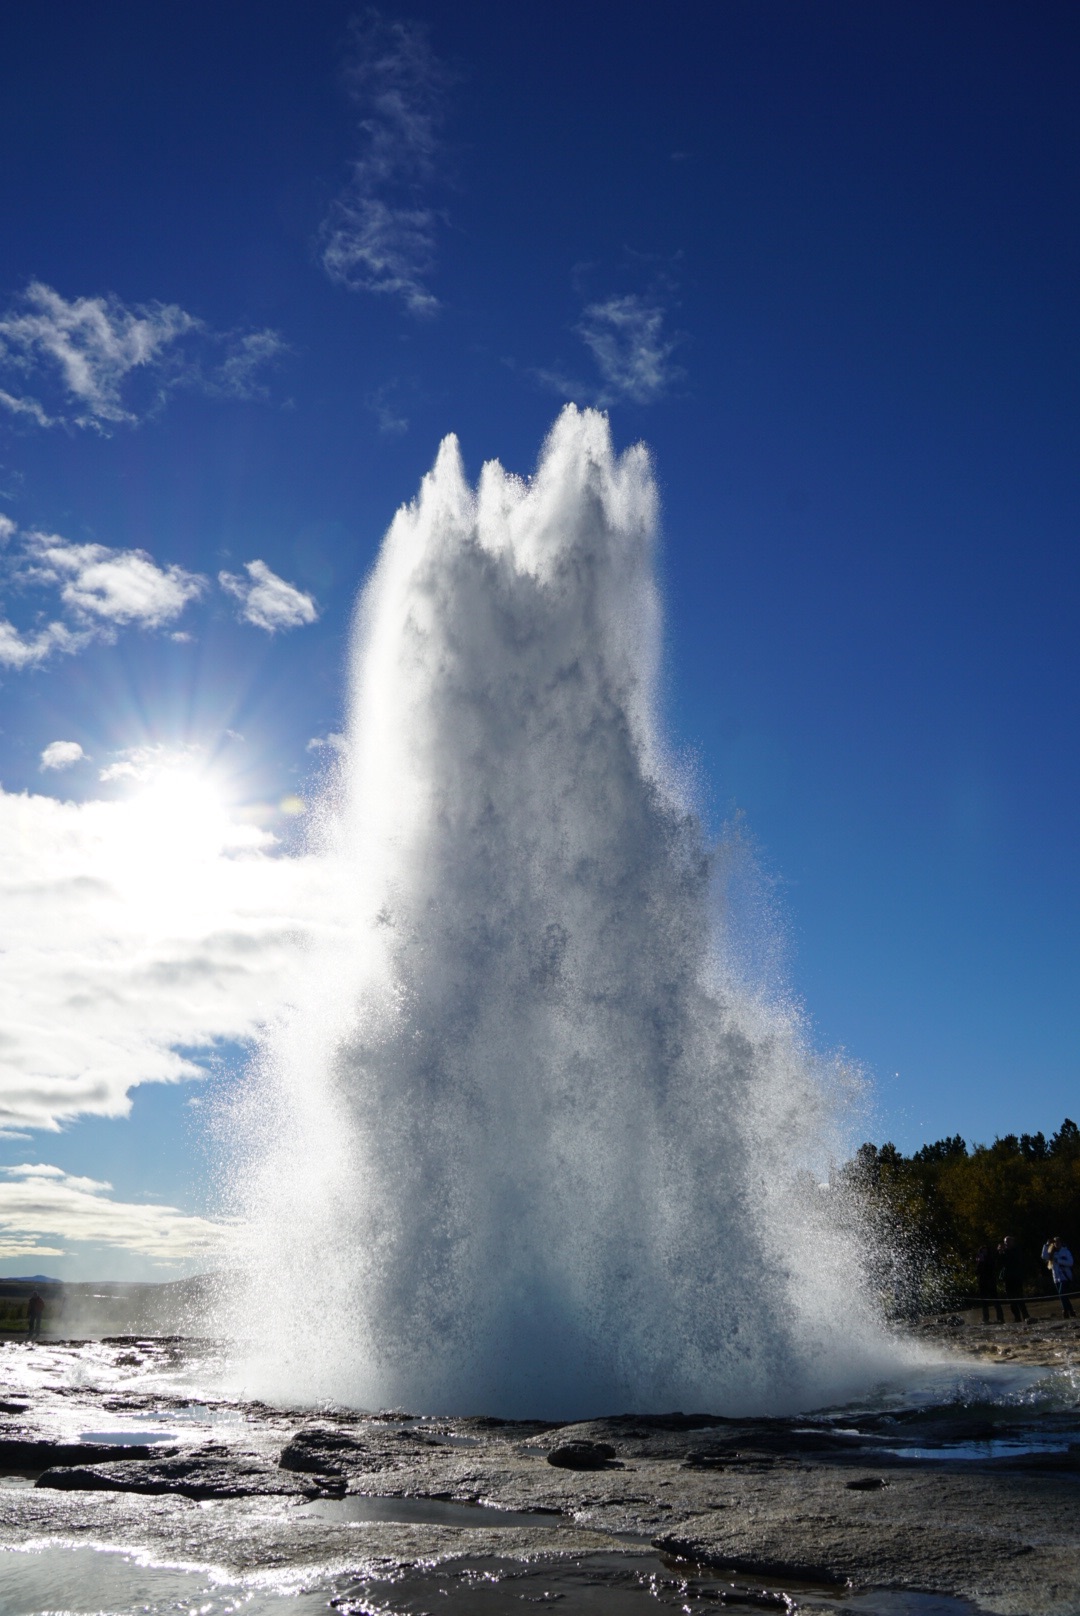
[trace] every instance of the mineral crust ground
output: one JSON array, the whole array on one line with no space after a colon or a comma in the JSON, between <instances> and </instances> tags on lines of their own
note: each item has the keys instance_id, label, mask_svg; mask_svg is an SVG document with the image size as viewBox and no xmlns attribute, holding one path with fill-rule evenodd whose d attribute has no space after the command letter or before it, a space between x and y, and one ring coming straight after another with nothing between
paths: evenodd
<instances>
[{"instance_id":1,"label":"mineral crust ground","mask_svg":"<svg viewBox=\"0 0 1080 1616\"><path fill-rule=\"evenodd\" d=\"M503 1612L557 1599L566 1613L768 1608L893 1613L991 1611L1006 1616L1075 1616L1080 1610L1080 1430L1076 1398L994 1401L978 1394L988 1365L1046 1372L1063 1389L1080 1381L1080 1329L1072 1320L988 1327L936 1319L917 1327L971 1394L938 1404L897 1402L789 1419L734 1419L696 1411L610 1416L566 1426L396 1411L367 1414L340 1408L290 1409L206 1392L223 1374L220 1348L201 1340L125 1337L96 1341L0 1341L0 1548L0 1608L39 1610L24 1592L35 1556L85 1546L138 1556L140 1565L204 1570L218 1588L261 1589L269 1610Z\"/></svg>"}]
</instances>

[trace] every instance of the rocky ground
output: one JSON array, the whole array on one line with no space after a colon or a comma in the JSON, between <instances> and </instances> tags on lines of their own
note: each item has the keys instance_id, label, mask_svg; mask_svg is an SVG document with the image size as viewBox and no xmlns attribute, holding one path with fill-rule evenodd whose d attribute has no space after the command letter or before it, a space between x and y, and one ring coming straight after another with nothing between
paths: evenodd
<instances>
[{"instance_id":1,"label":"rocky ground","mask_svg":"<svg viewBox=\"0 0 1080 1616\"><path fill-rule=\"evenodd\" d=\"M609 1418L560 1427L479 1417L446 1420L323 1409L316 1415L191 1393L186 1384L208 1384L210 1364L192 1366L192 1346L179 1341L120 1339L101 1343L0 1343L0 1543L10 1549L48 1541L140 1549L163 1563L212 1566L238 1578L277 1567L334 1582L338 1610L412 1610L409 1577L468 1567L470 1600L437 1600L440 1609L480 1610L476 1568L489 1567L484 1598L509 1566L564 1564L597 1587L639 1570L632 1587L665 1604L664 1587L683 1588L671 1608L960 1609L944 1603L893 1603L866 1590L918 1590L1014 1616L1075 1616L1080 1610L1080 1422L1075 1394L1053 1407L979 1401L790 1420L734 1419L691 1413ZM1080 1329L1059 1322L981 1327L934 1320L918 1330L959 1358L1056 1370L1061 1388L1080 1375ZM566 1610L599 1609L567 1585L558 1594ZM351 1573L370 1591L349 1604L340 1580ZM375 1584L389 1591L379 1606L367 1602ZM515 1599L550 1598L521 1587Z\"/></svg>"}]
</instances>

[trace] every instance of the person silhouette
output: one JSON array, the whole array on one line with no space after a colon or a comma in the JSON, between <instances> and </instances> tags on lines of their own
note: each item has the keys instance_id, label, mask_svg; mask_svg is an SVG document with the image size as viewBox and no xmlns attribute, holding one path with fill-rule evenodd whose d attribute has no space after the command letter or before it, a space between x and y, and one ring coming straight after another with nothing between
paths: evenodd
<instances>
[{"instance_id":1,"label":"person silhouette","mask_svg":"<svg viewBox=\"0 0 1080 1616\"><path fill-rule=\"evenodd\" d=\"M996 1312L996 1320L1000 1323L1004 1323L1004 1314L998 1295L997 1279L998 1275L998 1261L991 1247L984 1244L976 1253L974 1262L979 1300L982 1304L982 1316L984 1324L989 1323L989 1307L992 1302Z\"/></svg>"},{"instance_id":2,"label":"person silhouette","mask_svg":"<svg viewBox=\"0 0 1080 1616\"><path fill-rule=\"evenodd\" d=\"M1030 1317L1023 1295L1024 1271L1023 1253L1015 1237L1011 1235L1005 1237L998 1249L1000 1265L1000 1275L1004 1290L1005 1299L1009 1301L1014 1323L1028 1321Z\"/></svg>"},{"instance_id":3,"label":"person silhouette","mask_svg":"<svg viewBox=\"0 0 1080 1616\"><path fill-rule=\"evenodd\" d=\"M32 1337L40 1333L41 1323L45 1307L45 1301L36 1290L28 1300L27 1305L28 1335Z\"/></svg>"},{"instance_id":4,"label":"person silhouette","mask_svg":"<svg viewBox=\"0 0 1080 1616\"><path fill-rule=\"evenodd\" d=\"M1069 1294L1072 1288L1074 1262L1072 1254L1060 1235L1056 1235L1044 1244L1041 1255L1051 1272L1057 1293L1062 1304L1063 1317L1076 1317Z\"/></svg>"}]
</instances>

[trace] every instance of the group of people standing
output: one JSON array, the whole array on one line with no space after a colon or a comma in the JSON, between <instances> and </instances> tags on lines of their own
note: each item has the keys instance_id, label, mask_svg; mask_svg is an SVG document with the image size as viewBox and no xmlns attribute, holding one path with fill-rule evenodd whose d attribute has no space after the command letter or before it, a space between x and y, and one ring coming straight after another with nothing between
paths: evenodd
<instances>
[{"instance_id":1,"label":"group of people standing","mask_svg":"<svg viewBox=\"0 0 1080 1616\"><path fill-rule=\"evenodd\" d=\"M989 1323L991 1306L995 1307L997 1322L1004 1322L1002 1300L1008 1301L1014 1322L1020 1323L1030 1318L1023 1294L1025 1262L1024 1252L1015 1237L1009 1235L995 1248L984 1244L975 1255L975 1265L978 1293L984 1323ZM1072 1301L1074 1259L1062 1236L1055 1235L1044 1243L1040 1258L1051 1274L1065 1317L1075 1317Z\"/></svg>"}]
</instances>

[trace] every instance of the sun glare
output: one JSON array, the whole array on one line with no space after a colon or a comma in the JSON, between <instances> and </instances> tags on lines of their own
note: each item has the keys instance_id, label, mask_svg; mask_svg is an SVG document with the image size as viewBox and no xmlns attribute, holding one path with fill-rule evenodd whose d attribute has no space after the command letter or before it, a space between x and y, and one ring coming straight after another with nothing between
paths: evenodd
<instances>
[{"instance_id":1,"label":"sun glare","mask_svg":"<svg viewBox=\"0 0 1080 1616\"><path fill-rule=\"evenodd\" d=\"M154 765L147 775L133 784L130 794L121 804L114 855L114 874L128 901L154 906L161 911L161 920L175 919L211 898L223 858L268 846L274 838L259 826L241 821L224 785L210 770L188 761L167 761Z\"/></svg>"}]
</instances>

